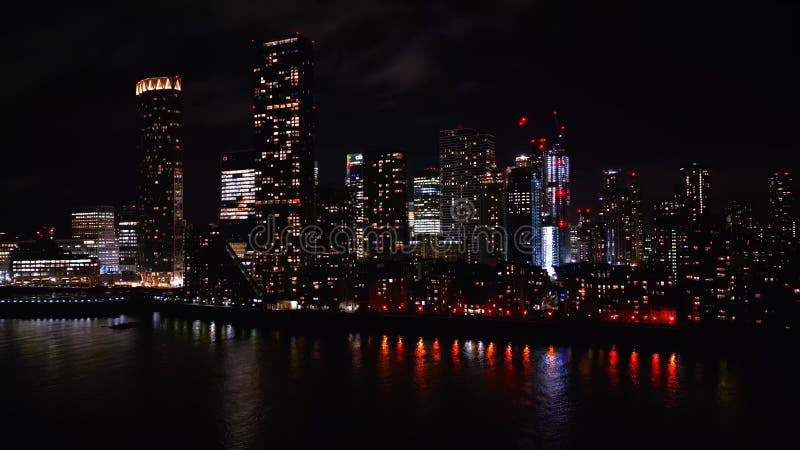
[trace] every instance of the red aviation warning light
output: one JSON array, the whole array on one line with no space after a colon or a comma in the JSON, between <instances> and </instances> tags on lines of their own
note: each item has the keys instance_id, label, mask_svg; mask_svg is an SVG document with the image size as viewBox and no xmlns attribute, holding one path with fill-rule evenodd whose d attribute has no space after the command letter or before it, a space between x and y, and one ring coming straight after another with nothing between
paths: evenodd
<instances>
[{"instance_id":1,"label":"red aviation warning light","mask_svg":"<svg viewBox=\"0 0 800 450\"><path fill-rule=\"evenodd\" d=\"M630 174L631 177L635 177L637 176L637 172L635 171L631 171Z\"/></svg>"},{"instance_id":2,"label":"red aviation warning light","mask_svg":"<svg viewBox=\"0 0 800 450\"><path fill-rule=\"evenodd\" d=\"M518 126L521 127L525 125L528 121L527 117L525 116L521 116L518 121Z\"/></svg>"},{"instance_id":3,"label":"red aviation warning light","mask_svg":"<svg viewBox=\"0 0 800 450\"><path fill-rule=\"evenodd\" d=\"M539 144L538 149L542 151L546 150L545 149L545 145L543 144Z\"/></svg>"},{"instance_id":4,"label":"red aviation warning light","mask_svg":"<svg viewBox=\"0 0 800 450\"><path fill-rule=\"evenodd\" d=\"M558 223L558 227L563 229L567 227L567 222L564 220L559 220Z\"/></svg>"},{"instance_id":5,"label":"red aviation warning light","mask_svg":"<svg viewBox=\"0 0 800 450\"><path fill-rule=\"evenodd\" d=\"M566 197L566 191L562 189L558 189L560 190L557 190L556 195L558 198L562 198Z\"/></svg>"}]
</instances>

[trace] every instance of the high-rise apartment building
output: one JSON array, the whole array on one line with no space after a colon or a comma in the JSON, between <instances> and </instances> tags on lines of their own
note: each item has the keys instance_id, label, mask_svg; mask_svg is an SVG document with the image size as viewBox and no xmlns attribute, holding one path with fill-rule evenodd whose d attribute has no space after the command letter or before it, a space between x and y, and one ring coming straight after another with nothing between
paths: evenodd
<instances>
[{"instance_id":1,"label":"high-rise apartment building","mask_svg":"<svg viewBox=\"0 0 800 450\"><path fill-rule=\"evenodd\" d=\"M139 190L139 245L141 270L146 273L144 280L145 284L179 286L183 283L184 257L183 173L182 106L182 79L178 76L146 78L136 83L136 93L138 100L141 160Z\"/></svg>"},{"instance_id":2,"label":"high-rise apartment building","mask_svg":"<svg viewBox=\"0 0 800 450\"><path fill-rule=\"evenodd\" d=\"M252 42L254 50L252 111L255 137L257 194L256 205L260 220L268 225L260 240L264 247L259 256L258 269L263 277L266 292L272 301L303 301L304 290L300 269L311 261L309 256L302 251L298 242L300 229L314 222L314 210L313 206L315 186L314 171L315 157L314 153L313 56L313 43L299 34L274 40Z\"/></svg>"},{"instance_id":3,"label":"high-rise apartment building","mask_svg":"<svg viewBox=\"0 0 800 450\"><path fill-rule=\"evenodd\" d=\"M485 196L484 189L488 184L481 184L481 178L496 171L495 148L495 136L468 128L460 128L439 131L439 142L440 177L441 181L440 220L442 236L440 246L441 255L447 260L464 259L470 262L477 262L481 258L476 250L480 248L480 243L475 231L481 225L481 219L492 216L478 210Z\"/></svg>"},{"instance_id":4,"label":"high-rise apartment building","mask_svg":"<svg viewBox=\"0 0 800 450\"><path fill-rule=\"evenodd\" d=\"M634 171L626 171L615 169L604 169L603 174L603 186L600 193L601 207L599 214L599 219L604 225L606 236L606 263L613 264L639 265L642 261L644 242L643 219L641 191L641 187L638 181L638 174Z\"/></svg>"},{"instance_id":5,"label":"high-rise apartment building","mask_svg":"<svg viewBox=\"0 0 800 450\"><path fill-rule=\"evenodd\" d=\"M696 163L692 163L685 167L681 168L681 177L680 194L685 207L688 220L690 224L696 224L701 223L708 207L710 191L710 178L708 168L703 165Z\"/></svg>"},{"instance_id":6,"label":"high-rise apartment building","mask_svg":"<svg viewBox=\"0 0 800 450\"><path fill-rule=\"evenodd\" d=\"M409 240L408 213L408 194L407 190L408 178L405 155L400 152L382 152L369 157L370 168L368 172L366 187L368 203L367 218L371 228L377 232L368 238L368 247L371 253L392 253L391 247L398 253Z\"/></svg>"}]
</instances>

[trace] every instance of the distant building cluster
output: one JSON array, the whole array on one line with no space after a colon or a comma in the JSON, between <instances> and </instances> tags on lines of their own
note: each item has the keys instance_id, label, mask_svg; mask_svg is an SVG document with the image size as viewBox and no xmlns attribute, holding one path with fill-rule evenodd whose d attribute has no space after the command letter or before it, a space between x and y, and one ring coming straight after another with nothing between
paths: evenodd
<instances>
[{"instance_id":1,"label":"distant building cluster","mask_svg":"<svg viewBox=\"0 0 800 450\"><path fill-rule=\"evenodd\" d=\"M439 164L413 174L404 152L393 149L348 152L343 159L343 185L320 185L315 155L316 122L312 83L314 69L313 42L299 34L275 40L252 42L252 147L220 155L219 222L208 225L187 224L183 214L182 78L176 76L148 78L137 83L141 161L137 202L120 208L97 206L74 211L70 238L58 240L52 227L40 229L31 240L16 240L0 234L0 270L4 284L65 286L101 284L183 288L186 301L240 307L333 309L512 317L563 317L660 325L715 321L787 325L794 323L800 301L800 270L792 175L782 170L765 177L765 198L770 208L767 220L757 220L749 203L729 202L722 215L711 213L711 173L706 166L692 162L675 174L675 194L646 206L637 170L610 167L598 174L597 205L573 205L569 139L556 111L552 135L530 139L528 151L506 168L496 160L496 137L491 133L463 127L441 130L438 137Z\"/></svg>"}]
</instances>

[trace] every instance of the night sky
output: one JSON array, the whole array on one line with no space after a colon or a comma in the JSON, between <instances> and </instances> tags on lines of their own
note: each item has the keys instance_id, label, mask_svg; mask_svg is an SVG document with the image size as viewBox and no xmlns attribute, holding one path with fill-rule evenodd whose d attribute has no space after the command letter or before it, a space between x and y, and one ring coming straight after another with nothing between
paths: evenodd
<instances>
[{"instance_id":1,"label":"night sky","mask_svg":"<svg viewBox=\"0 0 800 450\"><path fill-rule=\"evenodd\" d=\"M477 3L345 1L221 2L217 4L111 1L100 7L64 3L55 7L26 1L22 11L4 20L2 87L3 123L0 231L28 235L40 224L67 225L71 208L91 204L119 204L134 201L137 166L135 82L143 77L178 74L184 78L185 116L185 209L190 222L213 222L217 209L219 152L250 145L250 40L271 38L299 31L318 42L315 92L318 115L317 151L323 183L344 180L344 153L382 148L406 150L414 168L432 164L438 160L437 130L462 125L497 134L499 166L510 165L531 136L547 135L553 128L551 110L558 109L567 129L573 163L573 206L594 206L602 167L626 167L640 171L647 199L669 195L680 167L691 160L708 163L712 174L712 207L737 197L765 204L768 175L775 169L798 170L798 8L791 2L723 2L716 6L670 2L597 2L497 0ZM529 129L516 128L520 115L529 117Z\"/></svg>"}]
</instances>

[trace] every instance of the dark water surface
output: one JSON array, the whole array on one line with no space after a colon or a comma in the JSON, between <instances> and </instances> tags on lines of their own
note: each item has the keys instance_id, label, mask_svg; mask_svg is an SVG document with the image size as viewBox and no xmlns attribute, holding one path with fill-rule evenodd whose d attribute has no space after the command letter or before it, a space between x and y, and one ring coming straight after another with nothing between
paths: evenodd
<instances>
[{"instance_id":1,"label":"dark water surface","mask_svg":"<svg viewBox=\"0 0 800 450\"><path fill-rule=\"evenodd\" d=\"M606 345L563 346L534 343L355 333L294 333L154 316L122 318L142 322L142 326L118 331L105 327L121 318L21 320L0 318L0 436L3 448L235 448L476 448L641 448L752 447L796 441L798 396L795 360L799 354L770 348L697 353Z\"/></svg>"}]
</instances>

